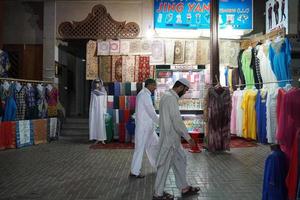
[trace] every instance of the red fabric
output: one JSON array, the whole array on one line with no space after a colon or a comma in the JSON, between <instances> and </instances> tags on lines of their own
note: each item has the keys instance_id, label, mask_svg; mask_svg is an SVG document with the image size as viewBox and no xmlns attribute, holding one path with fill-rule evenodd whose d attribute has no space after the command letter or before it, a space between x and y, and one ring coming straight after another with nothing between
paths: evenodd
<instances>
[{"instance_id":1,"label":"red fabric","mask_svg":"<svg viewBox=\"0 0 300 200\"><path fill-rule=\"evenodd\" d=\"M125 123L127 123L130 117L130 110L129 109L125 109L124 113L124 117Z\"/></svg>"},{"instance_id":2,"label":"red fabric","mask_svg":"<svg viewBox=\"0 0 300 200\"><path fill-rule=\"evenodd\" d=\"M139 82L143 82L150 77L150 63L149 63L150 61L149 56L140 56L139 59L138 77L138 79Z\"/></svg>"},{"instance_id":3,"label":"red fabric","mask_svg":"<svg viewBox=\"0 0 300 200\"><path fill-rule=\"evenodd\" d=\"M125 141L126 133L125 128L125 124L124 123L120 123L119 126L119 141L120 143L124 143Z\"/></svg>"},{"instance_id":4,"label":"red fabric","mask_svg":"<svg viewBox=\"0 0 300 200\"><path fill-rule=\"evenodd\" d=\"M298 131L296 135L296 138L292 147L291 153L291 157L288 174L286 179L286 183L288 190L288 196L290 200L296 199L297 192L298 174L298 163L299 161L298 148L300 136L300 129L298 129Z\"/></svg>"},{"instance_id":5,"label":"red fabric","mask_svg":"<svg viewBox=\"0 0 300 200\"><path fill-rule=\"evenodd\" d=\"M281 145L281 149L285 152L289 160L290 160L292 146L295 139L296 133L298 128L300 128L300 100L299 102L300 96L300 91L299 89L295 89L290 91L285 95L284 96L281 103L280 114L279 122L277 127L278 131L277 139L280 145Z\"/></svg>"},{"instance_id":6,"label":"red fabric","mask_svg":"<svg viewBox=\"0 0 300 200\"><path fill-rule=\"evenodd\" d=\"M1 123L0 124L0 149L16 148L16 122L3 122Z\"/></svg>"},{"instance_id":7,"label":"red fabric","mask_svg":"<svg viewBox=\"0 0 300 200\"><path fill-rule=\"evenodd\" d=\"M125 109L125 96L119 96L119 109Z\"/></svg>"}]
</instances>

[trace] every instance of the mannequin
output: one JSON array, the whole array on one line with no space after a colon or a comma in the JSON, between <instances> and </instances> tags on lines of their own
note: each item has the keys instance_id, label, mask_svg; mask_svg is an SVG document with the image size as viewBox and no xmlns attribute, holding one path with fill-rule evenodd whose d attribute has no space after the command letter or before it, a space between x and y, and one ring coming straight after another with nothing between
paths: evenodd
<instances>
[{"instance_id":1,"label":"mannequin","mask_svg":"<svg viewBox=\"0 0 300 200\"><path fill-rule=\"evenodd\" d=\"M105 117L107 110L107 94L103 85L103 84L102 80L97 79L92 82L91 99L90 99L89 120L89 136L90 140L95 140L96 144L100 143L105 144L106 136Z\"/></svg>"}]
</instances>

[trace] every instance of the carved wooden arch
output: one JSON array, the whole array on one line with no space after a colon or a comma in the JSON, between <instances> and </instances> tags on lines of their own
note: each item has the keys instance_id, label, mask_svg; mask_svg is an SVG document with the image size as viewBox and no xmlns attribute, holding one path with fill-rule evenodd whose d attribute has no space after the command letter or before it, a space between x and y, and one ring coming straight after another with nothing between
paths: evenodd
<instances>
[{"instance_id":1,"label":"carved wooden arch","mask_svg":"<svg viewBox=\"0 0 300 200\"><path fill-rule=\"evenodd\" d=\"M93 7L92 12L88 14L88 16L83 21L77 22L62 22L59 26L58 31L60 35L63 39L107 39L128 38L136 38L140 31L139 25L137 23L133 22L126 23L126 21L120 22L117 21L112 18L103 5L100 4Z\"/></svg>"}]
</instances>

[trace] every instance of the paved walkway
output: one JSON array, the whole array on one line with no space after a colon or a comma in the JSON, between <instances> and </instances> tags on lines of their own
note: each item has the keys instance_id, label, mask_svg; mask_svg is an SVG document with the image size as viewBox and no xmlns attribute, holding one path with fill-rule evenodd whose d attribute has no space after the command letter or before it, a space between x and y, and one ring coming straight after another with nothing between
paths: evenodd
<instances>
[{"instance_id":1,"label":"paved walkway","mask_svg":"<svg viewBox=\"0 0 300 200\"><path fill-rule=\"evenodd\" d=\"M60 141L21 149L0 151L0 199L58 199L65 200L69 199L130 200L150 200L152 196L155 177L155 171L150 167L149 163L145 159L143 170L147 178L137 180L128 177L133 150L93 150L89 149L89 144L85 139L79 138L62 138ZM187 199L238 200L250 200L261 199L262 178L264 161L269 151L269 146L258 146L249 148L233 149L228 153L213 154L208 152L203 152L200 154L192 154L188 153L188 179L191 184L200 186L201 190L200 194ZM174 175L170 172L167 183L167 190L175 195L177 199L182 199L179 192L176 187Z\"/></svg>"}]
</instances>

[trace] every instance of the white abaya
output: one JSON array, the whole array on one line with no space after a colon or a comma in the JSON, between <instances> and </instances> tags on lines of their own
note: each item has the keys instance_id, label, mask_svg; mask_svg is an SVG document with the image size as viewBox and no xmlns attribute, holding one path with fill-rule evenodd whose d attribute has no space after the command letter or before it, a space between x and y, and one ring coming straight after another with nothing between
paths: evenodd
<instances>
[{"instance_id":1,"label":"white abaya","mask_svg":"<svg viewBox=\"0 0 300 200\"><path fill-rule=\"evenodd\" d=\"M92 140L103 141L107 139L106 135L105 118L105 114L107 111L107 96L106 94L96 95L95 93L91 92L90 106L89 113L89 139Z\"/></svg>"}]
</instances>

